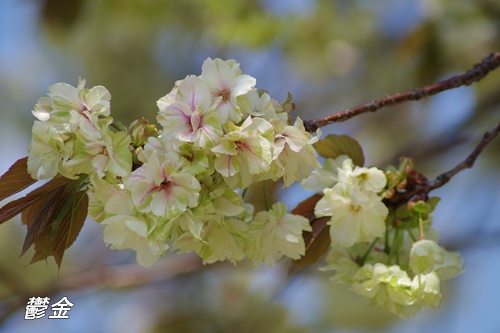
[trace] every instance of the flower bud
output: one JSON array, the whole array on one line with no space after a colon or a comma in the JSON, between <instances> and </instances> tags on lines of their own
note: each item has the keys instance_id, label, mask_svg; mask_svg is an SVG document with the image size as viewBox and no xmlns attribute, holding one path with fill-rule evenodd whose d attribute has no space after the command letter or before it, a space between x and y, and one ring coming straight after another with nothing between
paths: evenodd
<instances>
[{"instance_id":1,"label":"flower bud","mask_svg":"<svg viewBox=\"0 0 500 333\"><path fill-rule=\"evenodd\" d=\"M137 148L144 145L147 141L149 137L154 136L158 136L158 130L154 124L149 124L149 122L146 118L142 117L142 118L135 121L129 126L129 133L132 139L132 145Z\"/></svg>"}]
</instances>

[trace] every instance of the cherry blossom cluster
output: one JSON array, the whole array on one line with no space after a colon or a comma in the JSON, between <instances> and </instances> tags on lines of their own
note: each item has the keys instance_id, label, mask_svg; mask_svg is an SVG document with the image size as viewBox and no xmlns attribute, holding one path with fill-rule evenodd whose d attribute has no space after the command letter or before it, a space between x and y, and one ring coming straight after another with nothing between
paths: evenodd
<instances>
[{"instance_id":1,"label":"cherry blossom cluster","mask_svg":"<svg viewBox=\"0 0 500 333\"><path fill-rule=\"evenodd\" d=\"M287 108L255 88L256 80L242 72L236 60L208 59L203 63L201 76L190 75L176 83L175 88L157 101L159 130L141 119L126 129L116 125L110 115L110 94L103 86L85 88L85 81L81 79L76 88L63 82L50 87L48 96L40 99L33 112L36 118L28 160L28 170L34 179L45 179L61 175L68 178L88 177L89 215L104 226L104 241L115 249L134 249L139 264L151 267L168 249L180 252L195 251L206 264L225 259L235 262L247 257L256 264L272 265L285 256L296 260L306 252L302 232L312 229L306 218L288 213L284 203L277 203L263 212L255 212L252 205L244 202L244 190L254 183L282 179L285 187L309 177L313 168L320 167L313 145L321 134L314 136L305 131L301 118L290 124Z\"/></svg>"},{"instance_id":2,"label":"cherry blossom cluster","mask_svg":"<svg viewBox=\"0 0 500 333\"><path fill-rule=\"evenodd\" d=\"M431 226L432 213L439 198L430 198L427 202L423 201L405 203L394 210L387 207L382 201L388 192L387 178L392 175L389 171L385 173L375 167L367 168L355 166L349 157L342 155L334 159L326 158L323 168L316 170L302 182L303 188L314 191L323 192L324 196L315 205L315 215L319 218L328 218L329 231L331 240L330 252L325 260L329 265L321 269L336 271L332 280L342 283L350 284L354 291L370 299L374 304L386 307L390 311L403 317L413 316L423 307L437 307L441 302L440 282L454 277L462 272L462 262L458 253L450 252L438 245L439 237L437 230Z\"/></svg>"},{"instance_id":3,"label":"cherry blossom cluster","mask_svg":"<svg viewBox=\"0 0 500 333\"><path fill-rule=\"evenodd\" d=\"M438 245L439 235L431 225L432 213L439 199L426 197L394 204L387 200L405 185L407 174L394 169L382 170L355 165L350 156L333 153L335 158L326 158L323 166L319 163L314 146L322 132L318 131L315 136L307 132L300 117L291 124L289 102L280 104L264 92L256 90L256 79L243 73L235 60L208 59L203 63L201 75L189 75L177 82L172 90L157 101L159 129L143 118L126 127L115 123L110 115L110 94L102 85L86 89L84 79L75 87L63 82L50 86L48 96L40 99L34 109L35 120L28 158L28 171L34 179L64 177L85 182L89 199L88 214L104 226L104 241L115 249L133 249L139 264L150 267L168 250L179 252L196 252L206 264L224 260L236 262L248 257L254 264L273 265L285 257L297 260L306 254L303 232L313 231L309 218L288 213L285 203L277 203L257 213L251 204L244 201L245 190L251 185L268 181L282 181L286 188L298 181L305 189L322 193L314 208L314 220L326 219L331 243L324 270L335 270L333 280L351 285L353 290L394 313L407 317L414 315L424 306L437 307L441 301L440 283L461 273L462 261L457 253L450 252ZM329 141L334 145L341 141Z\"/></svg>"}]
</instances>

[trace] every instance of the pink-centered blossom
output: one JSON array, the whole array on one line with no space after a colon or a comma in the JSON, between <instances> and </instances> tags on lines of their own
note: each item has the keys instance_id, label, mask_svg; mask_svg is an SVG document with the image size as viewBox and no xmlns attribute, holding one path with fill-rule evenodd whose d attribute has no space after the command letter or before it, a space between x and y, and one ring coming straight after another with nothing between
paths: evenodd
<instances>
[{"instance_id":1,"label":"pink-centered blossom","mask_svg":"<svg viewBox=\"0 0 500 333\"><path fill-rule=\"evenodd\" d=\"M169 219L177 217L181 214L189 207L195 207L198 203L199 193L201 186L194 176L182 169L183 164L178 158L177 154L174 153L161 156L156 154L152 154L146 163L132 173L130 177L126 178L124 182L126 187L130 189L132 196L132 200L140 212L151 212L155 215Z\"/></svg>"},{"instance_id":2,"label":"pink-centered blossom","mask_svg":"<svg viewBox=\"0 0 500 333\"><path fill-rule=\"evenodd\" d=\"M159 100L157 104L160 109L157 119L163 127L162 135L173 137L184 142L192 142L201 148L205 148L214 144L222 134L222 130L215 107L212 106L212 98L209 88L203 80L196 76L190 75L183 80L179 85L175 96L175 100L172 104L172 96L167 96Z\"/></svg>"},{"instance_id":3,"label":"pink-centered blossom","mask_svg":"<svg viewBox=\"0 0 500 333\"><path fill-rule=\"evenodd\" d=\"M246 74L242 74L238 63L233 60L229 60L225 61L219 58L213 59L209 58L203 64L201 78L207 83L213 98L220 98L217 107L220 117L220 122L224 123L228 120L236 123L240 121L242 116L242 112L237 104L237 97L250 91L256 85L256 79Z\"/></svg>"},{"instance_id":4,"label":"pink-centered blossom","mask_svg":"<svg viewBox=\"0 0 500 333\"><path fill-rule=\"evenodd\" d=\"M272 157L270 139L272 136L272 125L264 119L248 117L241 127L236 127L222 138L220 144L211 149L216 155L214 166L217 171L222 175L232 188L239 187L244 188L249 186L253 181L253 177L258 174L269 170ZM228 182L228 177L231 177Z\"/></svg>"}]
</instances>

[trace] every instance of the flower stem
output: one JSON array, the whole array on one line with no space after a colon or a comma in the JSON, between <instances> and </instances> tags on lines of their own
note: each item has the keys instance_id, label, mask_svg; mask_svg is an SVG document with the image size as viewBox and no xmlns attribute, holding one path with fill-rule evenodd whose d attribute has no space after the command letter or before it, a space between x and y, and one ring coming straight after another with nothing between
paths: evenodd
<instances>
[{"instance_id":1,"label":"flower stem","mask_svg":"<svg viewBox=\"0 0 500 333\"><path fill-rule=\"evenodd\" d=\"M385 237L384 246L384 251L386 254L390 254L389 236L389 225L390 224L386 223L386 229L384 239Z\"/></svg>"},{"instance_id":2,"label":"flower stem","mask_svg":"<svg viewBox=\"0 0 500 333\"><path fill-rule=\"evenodd\" d=\"M413 234L410 229L406 230L408 231L408 233L414 242L418 241L417 240L417 239Z\"/></svg>"},{"instance_id":3,"label":"flower stem","mask_svg":"<svg viewBox=\"0 0 500 333\"><path fill-rule=\"evenodd\" d=\"M264 200L266 211L269 211L269 206L267 192L266 186L266 182L265 180L261 183L263 183L263 188Z\"/></svg>"},{"instance_id":4,"label":"flower stem","mask_svg":"<svg viewBox=\"0 0 500 333\"><path fill-rule=\"evenodd\" d=\"M400 238L400 232L399 228L396 228L394 234L391 251L390 251L388 259L388 263L389 265L395 253L396 255L396 264L399 264L399 250L400 246L399 242Z\"/></svg>"},{"instance_id":5,"label":"flower stem","mask_svg":"<svg viewBox=\"0 0 500 333\"><path fill-rule=\"evenodd\" d=\"M419 213L419 223L420 235L419 239L422 240L424 239L424 233L423 226L422 215L423 214Z\"/></svg>"},{"instance_id":6,"label":"flower stem","mask_svg":"<svg viewBox=\"0 0 500 333\"><path fill-rule=\"evenodd\" d=\"M360 264L360 266L363 266L365 262L368 257L369 254L376 243L379 239L379 237L378 237L376 238L375 238L373 242L372 242L367 250L361 259Z\"/></svg>"}]
</instances>

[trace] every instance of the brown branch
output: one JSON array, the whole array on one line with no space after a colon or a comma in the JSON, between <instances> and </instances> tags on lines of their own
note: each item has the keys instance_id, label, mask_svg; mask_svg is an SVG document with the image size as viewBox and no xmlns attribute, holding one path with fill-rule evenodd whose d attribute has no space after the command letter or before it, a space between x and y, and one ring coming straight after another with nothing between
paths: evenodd
<instances>
[{"instance_id":1,"label":"brown branch","mask_svg":"<svg viewBox=\"0 0 500 333\"><path fill-rule=\"evenodd\" d=\"M198 256L188 254L186 255L176 255L165 259L148 269L141 267L136 264L124 265L109 267L100 267L90 270L71 274L61 278L54 284L39 289L25 290L22 292L13 294L10 298L0 303L0 325L11 315L27 304L30 297L49 297L68 290L80 290L86 288L123 288L142 285L152 282L166 281L180 275L190 273L202 269L204 266L201 260Z\"/></svg>"},{"instance_id":2,"label":"brown branch","mask_svg":"<svg viewBox=\"0 0 500 333\"><path fill-rule=\"evenodd\" d=\"M485 58L471 69L466 72L424 87L420 88L404 93L399 93L387 96L353 108L347 109L337 113L320 118L304 121L304 126L308 132L314 132L319 128L335 122L342 122L363 113L370 112L374 112L384 107L398 104L410 101L416 101L426 97L434 95L443 91L463 86L469 85L480 80L493 70L500 66L500 52L495 52Z\"/></svg>"},{"instance_id":3,"label":"brown branch","mask_svg":"<svg viewBox=\"0 0 500 333\"><path fill-rule=\"evenodd\" d=\"M397 206L411 200L426 200L429 193L433 190L443 186L451 180L451 178L461 171L468 168L472 168L476 160L486 146L492 142L497 137L500 132L500 122L489 131L485 133L482 139L467 158L450 170L441 174L432 181L428 181L424 178L417 179L414 180L415 184L409 192L400 192L390 199L385 199L386 204ZM419 174L414 175L419 178Z\"/></svg>"},{"instance_id":4,"label":"brown branch","mask_svg":"<svg viewBox=\"0 0 500 333\"><path fill-rule=\"evenodd\" d=\"M440 187L449 182L451 178L461 171L467 168L472 168L476 160L481 153L487 145L491 143L497 136L500 132L500 122L489 131L485 133L482 139L472 152L467 158L452 169L444 173L439 175L436 179L427 183L425 187L425 193L428 193L433 190Z\"/></svg>"}]
</instances>

